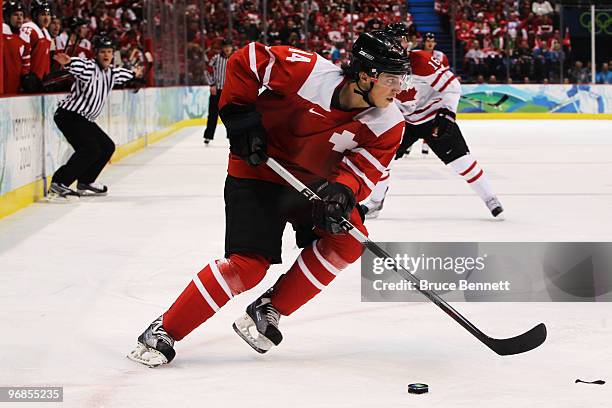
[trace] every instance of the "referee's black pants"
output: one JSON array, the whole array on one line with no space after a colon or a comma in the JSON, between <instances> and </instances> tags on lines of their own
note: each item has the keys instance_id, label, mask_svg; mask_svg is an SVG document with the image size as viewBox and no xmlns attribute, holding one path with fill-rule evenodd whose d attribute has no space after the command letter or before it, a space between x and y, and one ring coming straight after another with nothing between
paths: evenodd
<instances>
[{"instance_id":1,"label":"referee's black pants","mask_svg":"<svg viewBox=\"0 0 612 408\"><path fill-rule=\"evenodd\" d=\"M219 103L221 95L222 89L217 89L216 95L210 95L209 100L209 107L207 123L206 128L204 134L204 139L211 140L214 138L214 134L216 129L219 113Z\"/></svg>"},{"instance_id":2,"label":"referee's black pants","mask_svg":"<svg viewBox=\"0 0 612 408\"><path fill-rule=\"evenodd\" d=\"M54 116L54 120L56 124L75 151L66 164L57 169L51 181L69 186L75 181L87 184L94 182L110 159L115 150L115 144L105 132L94 122L89 121L79 114L60 108L59 107Z\"/></svg>"}]
</instances>

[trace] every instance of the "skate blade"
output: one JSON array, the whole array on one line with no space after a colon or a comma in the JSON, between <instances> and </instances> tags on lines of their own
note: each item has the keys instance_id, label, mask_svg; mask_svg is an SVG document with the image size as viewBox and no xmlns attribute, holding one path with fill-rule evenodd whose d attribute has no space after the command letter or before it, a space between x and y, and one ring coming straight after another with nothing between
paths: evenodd
<instances>
[{"instance_id":1,"label":"skate blade","mask_svg":"<svg viewBox=\"0 0 612 408\"><path fill-rule=\"evenodd\" d=\"M43 200L49 203L56 204L64 204L75 203L79 202L79 197L75 196L71 196L63 197L53 194L50 194Z\"/></svg>"},{"instance_id":2,"label":"skate blade","mask_svg":"<svg viewBox=\"0 0 612 408\"><path fill-rule=\"evenodd\" d=\"M250 331L251 327L256 333L256 326L254 322L248 314L246 314L235 321L232 327L237 334L252 348L259 353L263 354L270 350L275 345L269 339L259 333L255 338Z\"/></svg>"},{"instance_id":3,"label":"skate blade","mask_svg":"<svg viewBox=\"0 0 612 408\"><path fill-rule=\"evenodd\" d=\"M150 348L143 344L139 342L136 348L129 353L126 357L131 360L139 363L151 368L157 367L164 364L168 363L167 358L163 354L156 350Z\"/></svg>"},{"instance_id":4,"label":"skate blade","mask_svg":"<svg viewBox=\"0 0 612 408\"><path fill-rule=\"evenodd\" d=\"M365 218L368 219L374 219L378 218L379 214L380 214L380 210L376 210L374 211L370 211L367 213L366 214Z\"/></svg>"},{"instance_id":5,"label":"skate blade","mask_svg":"<svg viewBox=\"0 0 612 408\"><path fill-rule=\"evenodd\" d=\"M100 193L90 192L92 191L86 190L77 190L77 191L81 196L82 197L90 197L107 196L108 192Z\"/></svg>"},{"instance_id":6,"label":"skate blade","mask_svg":"<svg viewBox=\"0 0 612 408\"><path fill-rule=\"evenodd\" d=\"M505 221L506 219L505 215L502 211L502 213L500 213L496 216L494 216L494 219L497 221Z\"/></svg>"}]
</instances>

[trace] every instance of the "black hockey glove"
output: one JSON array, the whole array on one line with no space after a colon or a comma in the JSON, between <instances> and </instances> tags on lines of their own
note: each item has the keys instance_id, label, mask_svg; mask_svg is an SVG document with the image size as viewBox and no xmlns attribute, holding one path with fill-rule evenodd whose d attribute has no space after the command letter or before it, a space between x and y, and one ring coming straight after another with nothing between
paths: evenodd
<instances>
[{"instance_id":1,"label":"black hockey glove","mask_svg":"<svg viewBox=\"0 0 612 408\"><path fill-rule=\"evenodd\" d=\"M408 140L409 138L405 135L403 138L401 143L395 155L395 160L397 160L403 157L411 146L411 145L408 144Z\"/></svg>"},{"instance_id":2,"label":"black hockey glove","mask_svg":"<svg viewBox=\"0 0 612 408\"><path fill-rule=\"evenodd\" d=\"M266 161L267 157L266 152L267 146L265 129L263 127L260 113L256 111L253 105L242 105L228 104L221 109L219 113L223 122L226 127L230 144L230 151L243 159L252 166L256 166Z\"/></svg>"},{"instance_id":3,"label":"black hockey glove","mask_svg":"<svg viewBox=\"0 0 612 408\"><path fill-rule=\"evenodd\" d=\"M433 125L432 136L440 139L449 138L452 134L456 116L455 113L445 108L441 108L443 109L439 109L434 120Z\"/></svg>"},{"instance_id":4,"label":"black hockey glove","mask_svg":"<svg viewBox=\"0 0 612 408\"><path fill-rule=\"evenodd\" d=\"M25 93L37 93L41 92L43 88L41 80L33 73L29 73L21 77L21 86Z\"/></svg>"},{"instance_id":5,"label":"black hockey glove","mask_svg":"<svg viewBox=\"0 0 612 408\"><path fill-rule=\"evenodd\" d=\"M341 218L348 219L356 204L356 199L351 189L343 184L335 182L324 182L315 192L322 200L314 200L312 209L313 221L315 225L327 231L332 234L338 234L344 231L340 225Z\"/></svg>"}]
</instances>

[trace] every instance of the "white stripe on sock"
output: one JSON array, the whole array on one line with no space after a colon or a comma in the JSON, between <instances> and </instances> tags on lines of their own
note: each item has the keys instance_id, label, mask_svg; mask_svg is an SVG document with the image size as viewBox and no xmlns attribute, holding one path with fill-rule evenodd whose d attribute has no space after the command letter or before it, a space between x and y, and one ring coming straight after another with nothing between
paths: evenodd
<instances>
[{"instance_id":1,"label":"white stripe on sock","mask_svg":"<svg viewBox=\"0 0 612 408\"><path fill-rule=\"evenodd\" d=\"M215 312L219 311L219 307L213 299L202 283L198 275L196 274L195 278L193 280L194 283L206 301L213 310Z\"/></svg>"},{"instance_id":2,"label":"white stripe on sock","mask_svg":"<svg viewBox=\"0 0 612 408\"><path fill-rule=\"evenodd\" d=\"M320 253L316 245L318 241L314 241L312 245L313 247L313 251L317 259L322 265L324 267L331 273L336 276L341 271L335 267L324 258Z\"/></svg>"},{"instance_id":3,"label":"white stripe on sock","mask_svg":"<svg viewBox=\"0 0 612 408\"><path fill-rule=\"evenodd\" d=\"M217 266L216 261L212 261L210 264L210 267L212 271L215 278L224 291L230 300L233 297L230 289L229 286L223 277L219 270Z\"/></svg>"},{"instance_id":4,"label":"white stripe on sock","mask_svg":"<svg viewBox=\"0 0 612 408\"><path fill-rule=\"evenodd\" d=\"M325 285L324 285L316 279L316 278L310 271L305 264L302 258L302 257L301 253L297 260L299 266L303 273L306 277L317 289L322 290L324 289Z\"/></svg>"}]
</instances>

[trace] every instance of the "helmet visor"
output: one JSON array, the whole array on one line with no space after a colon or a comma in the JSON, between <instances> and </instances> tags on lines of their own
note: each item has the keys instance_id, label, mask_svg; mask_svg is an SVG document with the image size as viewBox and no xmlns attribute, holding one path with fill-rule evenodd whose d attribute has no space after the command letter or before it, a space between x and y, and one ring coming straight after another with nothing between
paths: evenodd
<instances>
[{"instance_id":1,"label":"helmet visor","mask_svg":"<svg viewBox=\"0 0 612 408\"><path fill-rule=\"evenodd\" d=\"M394 88L403 90L407 90L410 86L411 82L411 75L407 74L394 74L383 72L376 77L376 82L381 85L390 88Z\"/></svg>"}]
</instances>

